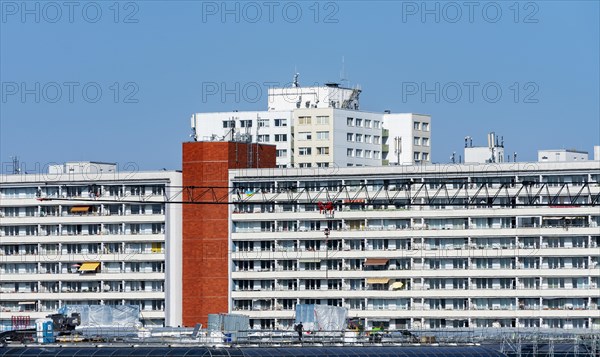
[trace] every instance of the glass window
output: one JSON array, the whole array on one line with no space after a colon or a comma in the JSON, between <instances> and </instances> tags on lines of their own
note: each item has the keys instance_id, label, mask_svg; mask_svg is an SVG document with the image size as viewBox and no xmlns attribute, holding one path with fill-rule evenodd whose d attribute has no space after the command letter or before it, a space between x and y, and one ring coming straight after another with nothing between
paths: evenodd
<instances>
[{"instance_id":1,"label":"glass window","mask_svg":"<svg viewBox=\"0 0 600 357\"><path fill-rule=\"evenodd\" d=\"M266 135L258 135L257 137L257 141L260 142L269 142L270 140L270 136L265 134Z\"/></svg>"},{"instance_id":2,"label":"glass window","mask_svg":"<svg viewBox=\"0 0 600 357\"><path fill-rule=\"evenodd\" d=\"M429 123L422 123L422 131L429 131Z\"/></svg>"},{"instance_id":3,"label":"glass window","mask_svg":"<svg viewBox=\"0 0 600 357\"><path fill-rule=\"evenodd\" d=\"M320 125L325 125L329 124L329 116L317 116L317 124Z\"/></svg>"},{"instance_id":4,"label":"glass window","mask_svg":"<svg viewBox=\"0 0 600 357\"><path fill-rule=\"evenodd\" d=\"M240 120L240 125L242 128L246 128L247 126L247 128L252 127L252 120Z\"/></svg>"},{"instance_id":5,"label":"glass window","mask_svg":"<svg viewBox=\"0 0 600 357\"><path fill-rule=\"evenodd\" d=\"M276 150L276 157L287 157L287 150L285 149L280 149Z\"/></svg>"},{"instance_id":6,"label":"glass window","mask_svg":"<svg viewBox=\"0 0 600 357\"><path fill-rule=\"evenodd\" d=\"M415 121L413 124L414 128L414 130L420 130L420 124L422 123L418 122Z\"/></svg>"},{"instance_id":7,"label":"glass window","mask_svg":"<svg viewBox=\"0 0 600 357\"><path fill-rule=\"evenodd\" d=\"M318 131L317 134L317 140L328 140L329 138L329 131Z\"/></svg>"},{"instance_id":8,"label":"glass window","mask_svg":"<svg viewBox=\"0 0 600 357\"><path fill-rule=\"evenodd\" d=\"M353 155L353 149L347 149L347 156L352 157Z\"/></svg>"},{"instance_id":9,"label":"glass window","mask_svg":"<svg viewBox=\"0 0 600 357\"><path fill-rule=\"evenodd\" d=\"M362 119L358 118L356 118L355 121L355 126L357 127L361 127L362 125Z\"/></svg>"},{"instance_id":10,"label":"glass window","mask_svg":"<svg viewBox=\"0 0 600 357\"><path fill-rule=\"evenodd\" d=\"M275 134L275 142L283 142L287 141L287 134Z\"/></svg>"},{"instance_id":11,"label":"glass window","mask_svg":"<svg viewBox=\"0 0 600 357\"><path fill-rule=\"evenodd\" d=\"M298 140L303 141L312 140L312 133L310 132L299 132L298 135Z\"/></svg>"},{"instance_id":12,"label":"glass window","mask_svg":"<svg viewBox=\"0 0 600 357\"><path fill-rule=\"evenodd\" d=\"M309 116L302 116L298 118L298 124L301 125L310 125L311 123L311 117Z\"/></svg>"},{"instance_id":13,"label":"glass window","mask_svg":"<svg viewBox=\"0 0 600 357\"><path fill-rule=\"evenodd\" d=\"M352 126L354 125L354 121L353 118L348 117L347 120L347 124L348 126Z\"/></svg>"},{"instance_id":14,"label":"glass window","mask_svg":"<svg viewBox=\"0 0 600 357\"><path fill-rule=\"evenodd\" d=\"M312 148L308 147L300 147L298 150L300 156L302 156L311 155L312 151Z\"/></svg>"},{"instance_id":15,"label":"glass window","mask_svg":"<svg viewBox=\"0 0 600 357\"><path fill-rule=\"evenodd\" d=\"M347 141L353 141L353 134L351 133L347 133Z\"/></svg>"},{"instance_id":16,"label":"glass window","mask_svg":"<svg viewBox=\"0 0 600 357\"><path fill-rule=\"evenodd\" d=\"M227 121L223 121L223 128L235 128L235 121L233 120L225 120Z\"/></svg>"},{"instance_id":17,"label":"glass window","mask_svg":"<svg viewBox=\"0 0 600 357\"><path fill-rule=\"evenodd\" d=\"M276 127L286 127L287 125L287 119L275 119L274 122Z\"/></svg>"},{"instance_id":18,"label":"glass window","mask_svg":"<svg viewBox=\"0 0 600 357\"><path fill-rule=\"evenodd\" d=\"M317 147L317 154L320 155L328 155L329 153L329 147Z\"/></svg>"},{"instance_id":19,"label":"glass window","mask_svg":"<svg viewBox=\"0 0 600 357\"><path fill-rule=\"evenodd\" d=\"M258 119L258 127L268 127L270 126L269 121L269 119Z\"/></svg>"}]
</instances>

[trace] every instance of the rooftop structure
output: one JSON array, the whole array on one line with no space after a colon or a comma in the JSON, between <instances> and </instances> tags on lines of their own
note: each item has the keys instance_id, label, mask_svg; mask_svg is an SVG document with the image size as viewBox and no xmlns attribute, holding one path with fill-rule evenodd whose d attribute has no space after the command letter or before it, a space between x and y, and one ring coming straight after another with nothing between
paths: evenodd
<instances>
[{"instance_id":1,"label":"rooftop structure","mask_svg":"<svg viewBox=\"0 0 600 357\"><path fill-rule=\"evenodd\" d=\"M538 150L538 161L543 162L560 162L583 161L588 161L588 152L571 149L559 149L557 150Z\"/></svg>"},{"instance_id":2,"label":"rooftop structure","mask_svg":"<svg viewBox=\"0 0 600 357\"><path fill-rule=\"evenodd\" d=\"M473 164L478 163L500 163L505 162L504 157L504 142L503 138L498 138L494 132L489 132L487 139L487 146L473 146L471 137L469 136L465 137L464 162ZM516 158L512 161L516 161Z\"/></svg>"}]
</instances>

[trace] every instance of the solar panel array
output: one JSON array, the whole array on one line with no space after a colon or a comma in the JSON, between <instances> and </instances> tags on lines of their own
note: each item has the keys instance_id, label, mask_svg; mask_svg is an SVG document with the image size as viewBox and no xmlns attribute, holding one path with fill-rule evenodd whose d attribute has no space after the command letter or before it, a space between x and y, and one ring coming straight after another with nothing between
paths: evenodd
<instances>
[{"instance_id":1,"label":"solar panel array","mask_svg":"<svg viewBox=\"0 0 600 357\"><path fill-rule=\"evenodd\" d=\"M88 347L72 347L10 347L0 348L0 357L83 357L127 357L131 356L142 357L160 356L179 357L194 357L198 356L215 357L296 357L414 357L466 357L470 356L487 357L506 356L500 352L477 346L455 346L385 347L256 347L234 348L188 347Z\"/></svg>"}]
</instances>

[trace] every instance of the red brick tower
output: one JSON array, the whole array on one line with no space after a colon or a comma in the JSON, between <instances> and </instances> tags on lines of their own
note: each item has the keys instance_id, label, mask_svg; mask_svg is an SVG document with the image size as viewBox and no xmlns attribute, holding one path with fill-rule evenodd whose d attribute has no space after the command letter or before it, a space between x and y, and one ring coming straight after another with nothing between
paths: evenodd
<instances>
[{"instance_id":1,"label":"red brick tower","mask_svg":"<svg viewBox=\"0 0 600 357\"><path fill-rule=\"evenodd\" d=\"M197 322L207 326L208 313L226 313L228 309L228 291L229 285L228 266L229 262L228 231L228 204L185 204L183 208L182 265L182 321L184 326L194 326ZM276 164L276 148L272 145L255 144L236 142L183 142L182 177L184 186L219 187L213 190L216 197L225 197L228 193L228 170L246 168L274 168ZM183 201L190 201L190 191L184 190ZM204 198L208 202L213 202L212 192Z\"/></svg>"}]
</instances>

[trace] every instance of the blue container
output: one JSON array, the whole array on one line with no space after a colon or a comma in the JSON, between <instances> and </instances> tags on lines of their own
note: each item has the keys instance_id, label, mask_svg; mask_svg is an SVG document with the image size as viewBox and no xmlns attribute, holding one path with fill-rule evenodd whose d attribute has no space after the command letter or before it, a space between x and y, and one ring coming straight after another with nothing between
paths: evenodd
<instances>
[{"instance_id":1,"label":"blue container","mask_svg":"<svg viewBox=\"0 0 600 357\"><path fill-rule=\"evenodd\" d=\"M53 343L57 341L54 338L54 323L51 321L44 321L42 324L42 343Z\"/></svg>"}]
</instances>

